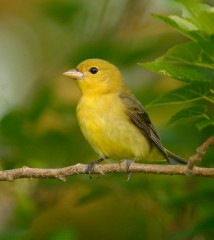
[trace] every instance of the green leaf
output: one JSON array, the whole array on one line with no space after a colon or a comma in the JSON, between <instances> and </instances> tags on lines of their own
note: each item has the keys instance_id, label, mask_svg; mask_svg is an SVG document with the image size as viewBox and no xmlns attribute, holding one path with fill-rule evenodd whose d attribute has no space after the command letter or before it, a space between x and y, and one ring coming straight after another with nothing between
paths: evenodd
<instances>
[{"instance_id":1,"label":"green leaf","mask_svg":"<svg viewBox=\"0 0 214 240\"><path fill-rule=\"evenodd\" d=\"M183 63L184 64L196 66L204 68L212 69L212 74L213 74L212 78L214 75L214 63L212 59L207 55L206 51L204 51L198 43L190 42L182 44L181 44L174 47L170 49L164 57L164 59L169 61L172 60ZM210 50L214 49L213 48L213 46L212 46Z\"/></svg>"},{"instance_id":2,"label":"green leaf","mask_svg":"<svg viewBox=\"0 0 214 240\"><path fill-rule=\"evenodd\" d=\"M207 11L203 11L199 14L198 19L199 19L201 20L197 22L200 24L200 28L205 30L207 33L211 35L214 34L214 29L213 25L214 21L214 8L211 8Z\"/></svg>"},{"instance_id":3,"label":"green leaf","mask_svg":"<svg viewBox=\"0 0 214 240\"><path fill-rule=\"evenodd\" d=\"M182 5L183 9L183 17L190 19L197 28L202 30L208 33L209 34L213 34L214 32L213 24L214 20L214 8L206 4L201 4L200 2L193 0L177 0L178 3L179 1Z\"/></svg>"},{"instance_id":4,"label":"green leaf","mask_svg":"<svg viewBox=\"0 0 214 240\"><path fill-rule=\"evenodd\" d=\"M210 36L210 37L209 41L200 41L199 44L203 50L203 51L207 52L206 53L214 63L214 46L213 48L214 44L214 35Z\"/></svg>"},{"instance_id":5,"label":"green leaf","mask_svg":"<svg viewBox=\"0 0 214 240\"><path fill-rule=\"evenodd\" d=\"M189 84L166 93L166 94L163 95L151 102L148 106L153 106L169 104L176 104L181 103L190 102L201 99L206 97L210 90L210 84L208 83L196 83L194 84Z\"/></svg>"},{"instance_id":6,"label":"green leaf","mask_svg":"<svg viewBox=\"0 0 214 240\"><path fill-rule=\"evenodd\" d=\"M138 64L147 68L152 71L157 72L162 75L168 77L172 78L189 83L196 82L207 82L212 80L212 77L214 73L214 71L209 70L192 65L192 66L188 64L177 63L169 62L165 61L163 57L161 57L153 62L145 63Z\"/></svg>"},{"instance_id":7,"label":"green leaf","mask_svg":"<svg viewBox=\"0 0 214 240\"><path fill-rule=\"evenodd\" d=\"M169 16L159 15L155 14L154 16L158 19L162 20L165 23L169 25L181 33L188 38L195 41L202 41L207 40L209 36L208 35L206 32L199 30L197 26L190 21L189 19L185 19L178 16L173 16L175 15Z\"/></svg>"},{"instance_id":8,"label":"green leaf","mask_svg":"<svg viewBox=\"0 0 214 240\"><path fill-rule=\"evenodd\" d=\"M208 118L205 114L207 107L204 105L196 105L192 106L185 108L178 112L174 115L171 118L168 123L169 124L171 124L179 120L186 120L190 118L200 117L207 118Z\"/></svg>"},{"instance_id":9,"label":"green leaf","mask_svg":"<svg viewBox=\"0 0 214 240\"><path fill-rule=\"evenodd\" d=\"M181 81L190 82L202 82L213 81L214 77L214 62L207 53L208 50L209 52L214 51L209 49L208 48L204 51L198 43L190 42L178 45L170 49L164 56L157 59L153 62L143 63L138 64L151 70L159 73L165 76L173 78ZM213 45L209 47L213 50Z\"/></svg>"},{"instance_id":10,"label":"green leaf","mask_svg":"<svg viewBox=\"0 0 214 240\"><path fill-rule=\"evenodd\" d=\"M161 20L194 41L176 46L172 48L163 56L157 59L153 62L146 63L142 65L148 68L153 71L160 73L168 77L174 78L182 81L189 82L196 81L200 82L205 81L213 81L214 77L214 29L213 25L214 19L214 8L196 1L190 0L178 0L178 2L182 3L182 7L184 8L183 17L175 16L171 16L155 15L155 17Z\"/></svg>"},{"instance_id":11,"label":"green leaf","mask_svg":"<svg viewBox=\"0 0 214 240\"><path fill-rule=\"evenodd\" d=\"M197 130L202 130L207 127L210 126L214 126L214 118L210 119L208 119L200 122L196 124L196 127L199 129Z\"/></svg>"},{"instance_id":12,"label":"green leaf","mask_svg":"<svg viewBox=\"0 0 214 240\"><path fill-rule=\"evenodd\" d=\"M210 5L202 4L194 0L178 0L180 1L177 1L182 3L183 11L183 17L172 15L171 16L155 15L154 16L175 29L190 39L196 41L208 40L210 35L214 34L213 21L214 23L214 8L209 6Z\"/></svg>"}]
</instances>

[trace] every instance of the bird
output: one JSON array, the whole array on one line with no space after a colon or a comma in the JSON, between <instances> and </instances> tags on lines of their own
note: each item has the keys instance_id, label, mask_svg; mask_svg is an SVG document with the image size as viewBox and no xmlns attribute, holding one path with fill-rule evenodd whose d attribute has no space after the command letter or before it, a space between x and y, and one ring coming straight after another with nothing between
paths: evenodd
<instances>
[{"instance_id":1,"label":"bird","mask_svg":"<svg viewBox=\"0 0 214 240\"><path fill-rule=\"evenodd\" d=\"M80 90L81 94L76 111L80 128L85 138L99 156L99 159L92 162L87 167L86 172L91 174L95 165L108 158L118 161L125 159L127 160L127 172L130 164L135 161L142 161L150 163L156 161L168 161L169 164L187 164L186 160L163 147L160 137L152 123L150 118L142 104L137 99L133 93L129 89L124 82L120 70L113 64L105 60L95 58L82 61L76 68L65 72L62 74L75 80Z\"/></svg>"}]
</instances>

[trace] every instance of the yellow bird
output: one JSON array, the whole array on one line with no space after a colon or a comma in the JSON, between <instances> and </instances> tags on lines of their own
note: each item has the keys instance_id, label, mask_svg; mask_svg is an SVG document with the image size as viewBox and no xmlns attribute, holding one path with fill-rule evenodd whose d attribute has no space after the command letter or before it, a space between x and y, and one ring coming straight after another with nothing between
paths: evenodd
<instances>
[{"instance_id":1,"label":"yellow bird","mask_svg":"<svg viewBox=\"0 0 214 240\"><path fill-rule=\"evenodd\" d=\"M123 81L121 74L118 68L112 64L104 60L98 59L89 59L80 63L77 67L64 73L64 75L75 79L81 92L81 96L77 108L77 117L83 134L95 151L99 154L100 158L88 165L87 173L91 173L94 165L107 158L118 160L126 159L133 160L153 161L166 160L171 164L181 163L186 164L186 160L165 149L161 143L160 138L151 122L150 118L141 104L130 91Z\"/></svg>"}]
</instances>

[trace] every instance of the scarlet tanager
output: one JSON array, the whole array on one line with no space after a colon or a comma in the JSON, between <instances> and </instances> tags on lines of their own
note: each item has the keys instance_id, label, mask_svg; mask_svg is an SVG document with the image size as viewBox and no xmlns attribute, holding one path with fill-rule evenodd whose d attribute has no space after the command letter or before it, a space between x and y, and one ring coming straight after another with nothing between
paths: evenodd
<instances>
[{"instance_id":1,"label":"scarlet tanager","mask_svg":"<svg viewBox=\"0 0 214 240\"><path fill-rule=\"evenodd\" d=\"M89 164L88 171L90 174L95 164L107 158L118 160L125 159L134 160L153 161L166 160L171 164L177 164L179 163L186 164L186 160L178 156L164 148L161 143L160 138L143 106L135 97L124 83L120 72L118 68L112 64L104 60L98 59L89 59L80 63L77 67L64 73L65 76L75 79L82 94L77 107L77 116L82 133L101 158Z\"/></svg>"}]
</instances>

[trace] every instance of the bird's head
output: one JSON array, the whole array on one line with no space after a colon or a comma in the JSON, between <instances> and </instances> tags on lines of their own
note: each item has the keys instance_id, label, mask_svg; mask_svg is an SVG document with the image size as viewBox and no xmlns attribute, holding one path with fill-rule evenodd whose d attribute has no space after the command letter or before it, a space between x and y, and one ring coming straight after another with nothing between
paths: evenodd
<instances>
[{"instance_id":1,"label":"bird's head","mask_svg":"<svg viewBox=\"0 0 214 240\"><path fill-rule=\"evenodd\" d=\"M101 94L120 91L124 86L120 72L118 68L112 64L104 60L98 59L89 59L80 63L76 68L68 71L64 73L64 75L74 79L77 80L78 85L83 95L84 94Z\"/></svg>"}]
</instances>

